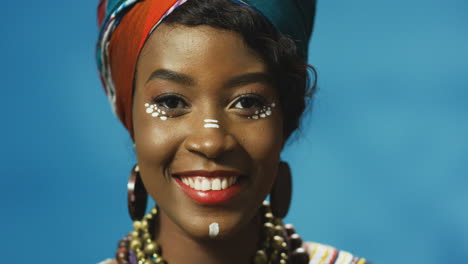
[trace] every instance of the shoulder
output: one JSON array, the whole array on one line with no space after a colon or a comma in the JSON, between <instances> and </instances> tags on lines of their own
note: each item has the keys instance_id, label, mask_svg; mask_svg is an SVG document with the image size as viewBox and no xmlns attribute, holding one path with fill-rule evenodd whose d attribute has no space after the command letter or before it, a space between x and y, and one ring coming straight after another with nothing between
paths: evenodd
<instances>
[{"instance_id":1,"label":"shoulder","mask_svg":"<svg viewBox=\"0 0 468 264\"><path fill-rule=\"evenodd\" d=\"M309 264L314 264L318 263L325 264L372 264L365 259L358 257L348 252L341 250L335 248L331 246L317 243L313 242L304 242L303 247L309 254L310 260Z\"/></svg>"},{"instance_id":2,"label":"shoulder","mask_svg":"<svg viewBox=\"0 0 468 264\"><path fill-rule=\"evenodd\" d=\"M98 264L119 264L114 260L110 259L106 259L108 260L105 260L101 262L97 263Z\"/></svg>"}]
</instances>

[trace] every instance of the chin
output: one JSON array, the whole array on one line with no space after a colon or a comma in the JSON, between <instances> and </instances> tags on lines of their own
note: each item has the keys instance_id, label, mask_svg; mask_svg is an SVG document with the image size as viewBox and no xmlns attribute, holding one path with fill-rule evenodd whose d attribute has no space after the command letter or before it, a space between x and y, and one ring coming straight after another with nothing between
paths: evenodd
<instances>
[{"instance_id":1,"label":"chin","mask_svg":"<svg viewBox=\"0 0 468 264\"><path fill-rule=\"evenodd\" d=\"M209 208L209 209L194 215L187 215L182 217L178 222L178 226L185 231L188 235L194 239L204 241L220 240L231 239L237 235L242 233L243 229L248 229L254 221L257 210L256 209L245 212L229 211L231 210L216 208ZM210 233L210 225L211 227L211 236ZM210 211L212 212L205 212Z\"/></svg>"}]
</instances>

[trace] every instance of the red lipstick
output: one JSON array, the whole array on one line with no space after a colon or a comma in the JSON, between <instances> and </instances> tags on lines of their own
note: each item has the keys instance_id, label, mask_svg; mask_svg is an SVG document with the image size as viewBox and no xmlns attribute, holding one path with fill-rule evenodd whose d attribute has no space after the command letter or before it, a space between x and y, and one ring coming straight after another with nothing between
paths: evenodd
<instances>
[{"instance_id":1,"label":"red lipstick","mask_svg":"<svg viewBox=\"0 0 468 264\"><path fill-rule=\"evenodd\" d=\"M174 178L186 195L196 202L205 205L216 205L225 203L229 201L237 195L241 191L242 181L240 181L241 175L240 173L229 171L223 171L219 170L217 171L189 171L177 173L173 174ZM197 177L216 178L220 178L237 177L237 182L230 186L225 189L217 190L210 190L204 191L195 189L189 186L182 181L180 177L193 177L194 180Z\"/></svg>"}]
</instances>

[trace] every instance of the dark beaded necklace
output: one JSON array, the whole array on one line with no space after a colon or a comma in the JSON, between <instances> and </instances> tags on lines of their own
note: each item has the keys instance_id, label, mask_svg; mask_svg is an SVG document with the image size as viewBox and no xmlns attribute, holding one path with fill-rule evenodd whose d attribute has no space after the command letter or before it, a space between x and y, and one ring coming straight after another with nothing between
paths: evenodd
<instances>
[{"instance_id":1,"label":"dark beaded necklace","mask_svg":"<svg viewBox=\"0 0 468 264\"><path fill-rule=\"evenodd\" d=\"M252 260L252 264L307 264L309 260L309 255L302 246L303 242L300 236L296 232L294 227L290 224L283 225L282 220L273 216L268 202L265 201L261 209L263 223L262 238L259 248ZM118 242L118 249L116 255L116 259L119 264L167 264L167 262L163 259L160 246L151 238L151 228L150 224L154 219L158 212L157 208L153 208L150 213L143 218L143 220L134 222L134 231Z\"/></svg>"}]
</instances>

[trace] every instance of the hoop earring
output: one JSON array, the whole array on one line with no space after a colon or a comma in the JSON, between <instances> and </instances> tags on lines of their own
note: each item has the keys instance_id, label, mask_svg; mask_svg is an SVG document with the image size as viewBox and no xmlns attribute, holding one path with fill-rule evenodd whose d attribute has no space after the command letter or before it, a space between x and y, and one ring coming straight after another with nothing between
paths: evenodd
<instances>
[{"instance_id":1,"label":"hoop earring","mask_svg":"<svg viewBox=\"0 0 468 264\"><path fill-rule=\"evenodd\" d=\"M129 180L127 185L128 197L128 208L130 217L133 221L137 220L141 220L144 216L146 211L148 196L147 192L144 186L140 176L139 170L139 166L135 165L130 174Z\"/></svg>"},{"instance_id":2,"label":"hoop earring","mask_svg":"<svg viewBox=\"0 0 468 264\"><path fill-rule=\"evenodd\" d=\"M287 214L290 206L292 191L292 180L290 168L287 162L280 162L278 168L278 174L272 189L270 193L270 200L271 208L273 215L280 218L284 218Z\"/></svg>"}]
</instances>

